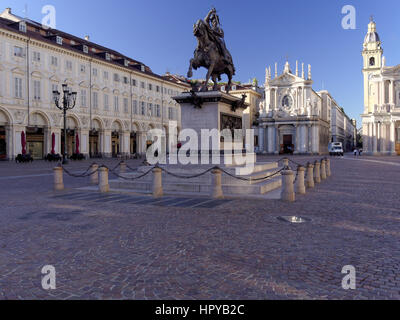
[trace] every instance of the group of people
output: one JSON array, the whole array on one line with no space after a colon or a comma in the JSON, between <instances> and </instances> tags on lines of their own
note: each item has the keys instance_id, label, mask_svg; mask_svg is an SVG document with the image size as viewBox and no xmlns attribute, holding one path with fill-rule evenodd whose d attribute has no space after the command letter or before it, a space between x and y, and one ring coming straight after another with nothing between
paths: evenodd
<instances>
[{"instance_id":1,"label":"group of people","mask_svg":"<svg viewBox=\"0 0 400 320\"><path fill-rule=\"evenodd\" d=\"M356 155L361 156L362 155L362 151L363 151L360 147L360 149L355 148L353 152L354 152L354 156L358 156Z\"/></svg>"}]
</instances>

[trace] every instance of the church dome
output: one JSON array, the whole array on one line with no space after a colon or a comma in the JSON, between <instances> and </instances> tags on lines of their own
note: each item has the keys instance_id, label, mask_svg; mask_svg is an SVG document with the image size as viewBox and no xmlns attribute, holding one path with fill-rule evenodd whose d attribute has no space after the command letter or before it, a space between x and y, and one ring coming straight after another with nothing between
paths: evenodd
<instances>
[{"instance_id":1,"label":"church dome","mask_svg":"<svg viewBox=\"0 0 400 320\"><path fill-rule=\"evenodd\" d=\"M380 38L377 32L376 31L376 24L371 18L371 21L368 26L368 32L365 38L364 43L369 43L380 42Z\"/></svg>"}]
</instances>

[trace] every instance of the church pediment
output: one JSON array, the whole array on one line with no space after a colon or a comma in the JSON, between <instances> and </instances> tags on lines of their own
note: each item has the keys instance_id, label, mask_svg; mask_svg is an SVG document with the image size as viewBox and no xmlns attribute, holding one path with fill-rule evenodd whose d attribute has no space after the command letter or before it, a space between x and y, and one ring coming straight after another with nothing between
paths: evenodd
<instances>
[{"instance_id":1,"label":"church pediment","mask_svg":"<svg viewBox=\"0 0 400 320\"><path fill-rule=\"evenodd\" d=\"M290 73L285 73L272 80L270 83L272 86L289 85L300 82L304 82L305 80Z\"/></svg>"}]
</instances>

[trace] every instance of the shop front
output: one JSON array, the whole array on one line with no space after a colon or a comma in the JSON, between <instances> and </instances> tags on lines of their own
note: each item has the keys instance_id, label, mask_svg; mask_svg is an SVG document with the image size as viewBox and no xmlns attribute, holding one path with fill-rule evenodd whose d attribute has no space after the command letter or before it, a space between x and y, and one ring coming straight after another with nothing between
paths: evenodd
<instances>
[{"instance_id":1,"label":"shop front","mask_svg":"<svg viewBox=\"0 0 400 320\"><path fill-rule=\"evenodd\" d=\"M100 136L98 131L96 130L91 130L89 133L89 154L90 158L99 158L100 156L100 152L99 148L100 142L99 144L100 138Z\"/></svg>"},{"instance_id":2,"label":"shop front","mask_svg":"<svg viewBox=\"0 0 400 320\"><path fill-rule=\"evenodd\" d=\"M116 131L112 132L111 141L112 139L112 157L116 157L119 155L120 151L120 133Z\"/></svg>"},{"instance_id":3,"label":"shop front","mask_svg":"<svg viewBox=\"0 0 400 320\"><path fill-rule=\"evenodd\" d=\"M73 155L75 152L75 136L76 138L75 130L68 129L67 132L67 149L66 147L67 154L69 157ZM63 153L65 140L64 137L64 130L62 130L61 135L61 149Z\"/></svg>"},{"instance_id":4,"label":"shop front","mask_svg":"<svg viewBox=\"0 0 400 320\"><path fill-rule=\"evenodd\" d=\"M6 133L6 129L4 126L0 126L0 160L3 160L7 159L7 146Z\"/></svg>"},{"instance_id":5,"label":"shop front","mask_svg":"<svg viewBox=\"0 0 400 320\"><path fill-rule=\"evenodd\" d=\"M39 160L44 158L44 130L43 128L35 127L27 127L26 130L26 137L27 153L31 155L34 160Z\"/></svg>"},{"instance_id":6,"label":"shop front","mask_svg":"<svg viewBox=\"0 0 400 320\"><path fill-rule=\"evenodd\" d=\"M137 154L137 136L136 132L132 132L130 135L130 153L133 154Z\"/></svg>"}]
</instances>

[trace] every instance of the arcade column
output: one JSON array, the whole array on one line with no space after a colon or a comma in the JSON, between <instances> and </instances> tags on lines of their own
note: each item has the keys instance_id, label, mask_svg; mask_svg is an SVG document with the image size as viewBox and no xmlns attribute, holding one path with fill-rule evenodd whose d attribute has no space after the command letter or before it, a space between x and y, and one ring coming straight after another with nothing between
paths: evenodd
<instances>
[{"instance_id":1,"label":"arcade column","mask_svg":"<svg viewBox=\"0 0 400 320\"><path fill-rule=\"evenodd\" d=\"M107 158L111 158L112 156L111 144L112 140L112 131L110 130L104 130L102 133L102 152L103 156Z\"/></svg>"}]
</instances>

